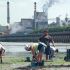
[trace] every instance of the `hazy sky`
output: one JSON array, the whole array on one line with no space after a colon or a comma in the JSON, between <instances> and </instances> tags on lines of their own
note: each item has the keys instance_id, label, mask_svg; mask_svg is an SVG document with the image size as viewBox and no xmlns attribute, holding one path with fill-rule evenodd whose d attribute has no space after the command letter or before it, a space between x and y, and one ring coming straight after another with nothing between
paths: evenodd
<instances>
[{"instance_id":1,"label":"hazy sky","mask_svg":"<svg viewBox=\"0 0 70 70\"><path fill-rule=\"evenodd\" d=\"M11 2L10 3L10 15L11 23L15 22L19 22L21 19L22 18L33 18L34 6L34 2L37 2L37 11L43 11L43 6L47 0L0 0L0 24L2 25L6 25L7 23L7 1ZM60 1L52 5L53 6L49 8L48 11L48 18L54 18L58 16L60 16L63 20L67 13L69 18L70 16L70 0L60 0Z\"/></svg>"}]
</instances>

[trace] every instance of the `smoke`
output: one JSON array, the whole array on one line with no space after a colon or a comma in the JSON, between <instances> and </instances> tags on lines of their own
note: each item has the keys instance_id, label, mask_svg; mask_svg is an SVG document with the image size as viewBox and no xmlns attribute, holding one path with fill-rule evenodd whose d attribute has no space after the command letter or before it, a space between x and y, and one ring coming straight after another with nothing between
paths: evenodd
<instances>
[{"instance_id":1,"label":"smoke","mask_svg":"<svg viewBox=\"0 0 70 70\"><path fill-rule=\"evenodd\" d=\"M47 8L53 7L51 6L58 2L60 1L58 0L47 0L43 6L43 11L45 11L45 12L49 9Z\"/></svg>"},{"instance_id":2,"label":"smoke","mask_svg":"<svg viewBox=\"0 0 70 70\"><path fill-rule=\"evenodd\" d=\"M49 9L49 7L51 7L53 7L51 6L59 1L56 0L48 0L47 4Z\"/></svg>"},{"instance_id":3,"label":"smoke","mask_svg":"<svg viewBox=\"0 0 70 70\"><path fill-rule=\"evenodd\" d=\"M10 29L10 34L15 34L13 33L21 32L26 33L24 32L28 33L33 30L29 28L33 27L31 25L31 21L29 20L24 20L21 22L17 22L11 25L9 26L11 26Z\"/></svg>"},{"instance_id":4,"label":"smoke","mask_svg":"<svg viewBox=\"0 0 70 70\"><path fill-rule=\"evenodd\" d=\"M10 34L12 34L23 31L25 28L21 25L19 24L21 23L14 23L16 24L12 24L11 27Z\"/></svg>"}]
</instances>

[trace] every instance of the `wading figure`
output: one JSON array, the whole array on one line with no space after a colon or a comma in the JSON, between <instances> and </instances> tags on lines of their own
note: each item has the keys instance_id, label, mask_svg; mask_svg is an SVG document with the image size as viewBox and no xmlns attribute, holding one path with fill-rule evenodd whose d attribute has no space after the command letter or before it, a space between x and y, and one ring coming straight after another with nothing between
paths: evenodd
<instances>
[{"instance_id":1,"label":"wading figure","mask_svg":"<svg viewBox=\"0 0 70 70\"><path fill-rule=\"evenodd\" d=\"M49 35L47 29L45 32L44 30L43 36L39 38L39 42L41 42L38 46L39 53L38 54L38 62L42 62L42 56L45 51L46 57L46 61L47 60L49 59L50 51L50 43L52 43L54 47L54 42L51 36ZM44 49L45 46L45 50ZM43 46L43 44L44 44L44 45Z\"/></svg>"},{"instance_id":2,"label":"wading figure","mask_svg":"<svg viewBox=\"0 0 70 70\"><path fill-rule=\"evenodd\" d=\"M31 51L32 55L32 60L35 59L37 59L37 45L32 45L28 47L26 47L24 48L28 51Z\"/></svg>"},{"instance_id":3,"label":"wading figure","mask_svg":"<svg viewBox=\"0 0 70 70\"><path fill-rule=\"evenodd\" d=\"M0 43L0 60L2 64L2 57L4 54L5 50L2 46Z\"/></svg>"}]
</instances>

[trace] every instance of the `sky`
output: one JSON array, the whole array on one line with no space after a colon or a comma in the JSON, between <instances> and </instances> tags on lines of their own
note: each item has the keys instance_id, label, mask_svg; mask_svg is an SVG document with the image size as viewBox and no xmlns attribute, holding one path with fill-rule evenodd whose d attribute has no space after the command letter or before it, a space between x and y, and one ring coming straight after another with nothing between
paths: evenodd
<instances>
[{"instance_id":1,"label":"sky","mask_svg":"<svg viewBox=\"0 0 70 70\"><path fill-rule=\"evenodd\" d=\"M43 5L47 3L45 2L48 0L0 0L0 25L7 25L7 1L11 2L10 3L10 23L13 24L15 22L20 22L21 20L21 18L33 18L34 6L34 2L37 2L37 11L41 12L42 10L43 12ZM52 6L48 8L48 18L50 19L51 18L55 18L59 16L60 16L61 19L64 19L66 15L67 14L70 19L70 0L57 0L57 2L52 5Z\"/></svg>"}]
</instances>

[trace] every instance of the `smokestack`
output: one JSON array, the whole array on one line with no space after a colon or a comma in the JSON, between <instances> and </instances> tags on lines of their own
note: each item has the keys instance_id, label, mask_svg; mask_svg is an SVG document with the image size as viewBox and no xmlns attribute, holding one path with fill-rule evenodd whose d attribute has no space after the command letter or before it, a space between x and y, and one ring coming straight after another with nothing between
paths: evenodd
<instances>
[{"instance_id":1,"label":"smokestack","mask_svg":"<svg viewBox=\"0 0 70 70\"><path fill-rule=\"evenodd\" d=\"M34 2L34 10L36 13L36 2Z\"/></svg>"},{"instance_id":2,"label":"smokestack","mask_svg":"<svg viewBox=\"0 0 70 70\"><path fill-rule=\"evenodd\" d=\"M8 23L7 30L8 28L7 33L8 34L9 34L11 29L10 26L10 10L9 5L9 1L7 1L7 25Z\"/></svg>"},{"instance_id":3,"label":"smokestack","mask_svg":"<svg viewBox=\"0 0 70 70\"><path fill-rule=\"evenodd\" d=\"M35 31L36 27L36 2L34 2L34 21L33 28Z\"/></svg>"},{"instance_id":4,"label":"smokestack","mask_svg":"<svg viewBox=\"0 0 70 70\"><path fill-rule=\"evenodd\" d=\"M9 2L7 2L7 23L10 24L10 17L9 6Z\"/></svg>"}]
</instances>

